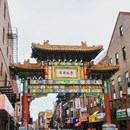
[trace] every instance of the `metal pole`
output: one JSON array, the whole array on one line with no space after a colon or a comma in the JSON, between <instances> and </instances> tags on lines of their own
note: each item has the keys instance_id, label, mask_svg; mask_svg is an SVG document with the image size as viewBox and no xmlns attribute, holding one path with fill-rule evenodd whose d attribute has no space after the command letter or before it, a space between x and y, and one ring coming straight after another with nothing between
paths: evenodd
<instances>
[{"instance_id":1,"label":"metal pole","mask_svg":"<svg viewBox=\"0 0 130 130\"><path fill-rule=\"evenodd\" d=\"M70 126L71 128L71 102L69 102L69 114Z\"/></svg>"}]
</instances>

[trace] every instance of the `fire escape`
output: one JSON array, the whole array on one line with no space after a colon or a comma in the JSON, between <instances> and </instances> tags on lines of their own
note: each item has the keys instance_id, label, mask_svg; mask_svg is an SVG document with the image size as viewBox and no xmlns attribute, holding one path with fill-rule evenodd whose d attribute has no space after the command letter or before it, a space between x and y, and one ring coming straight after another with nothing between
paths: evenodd
<instances>
[{"instance_id":1,"label":"fire escape","mask_svg":"<svg viewBox=\"0 0 130 130\"><path fill-rule=\"evenodd\" d=\"M9 42L13 43L12 44L12 60L11 58L12 63L18 63L18 32L17 28L10 28L9 30L8 39L9 37Z\"/></svg>"},{"instance_id":2,"label":"fire escape","mask_svg":"<svg viewBox=\"0 0 130 130\"><path fill-rule=\"evenodd\" d=\"M12 48L12 54L11 63L17 63L18 61L18 33L17 28L9 28L8 33L8 44L10 44ZM5 80L0 80L0 93L5 94L6 94L6 95L11 103L12 103L13 106L14 104L17 100L20 100L17 97L16 93L13 92L13 90L12 85L10 81L7 81L7 77L5 77Z\"/></svg>"}]
</instances>

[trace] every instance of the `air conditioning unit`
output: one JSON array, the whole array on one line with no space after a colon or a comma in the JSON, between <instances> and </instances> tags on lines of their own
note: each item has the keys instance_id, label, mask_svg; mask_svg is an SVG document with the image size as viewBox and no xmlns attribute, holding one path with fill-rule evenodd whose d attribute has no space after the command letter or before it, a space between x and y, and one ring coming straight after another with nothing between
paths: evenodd
<instances>
[{"instance_id":1,"label":"air conditioning unit","mask_svg":"<svg viewBox=\"0 0 130 130\"><path fill-rule=\"evenodd\" d=\"M128 87L128 95L130 95L130 87Z\"/></svg>"},{"instance_id":2,"label":"air conditioning unit","mask_svg":"<svg viewBox=\"0 0 130 130\"><path fill-rule=\"evenodd\" d=\"M94 100L94 106L98 105L97 104L96 100L95 102Z\"/></svg>"},{"instance_id":3,"label":"air conditioning unit","mask_svg":"<svg viewBox=\"0 0 130 130\"><path fill-rule=\"evenodd\" d=\"M100 101L97 97L96 102L99 106L100 102Z\"/></svg>"},{"instance_id":4,"label":"air conditioning unit","mask_svg":"<svg viewBox=\"0 0 130 130\"><path fill-rule=\"evenodd\" d=\"M93 105L94 104L90 103L90 107L93 107Z\"/></svg>"},{"instance_id":5,"label":"air conditioning unit","mask_svg":"<svg viewBox=\"0 0 130 130\"><path fill-rule=\"evenodd\" d=\"M122 97L122 91L120 91L120 97Z\"/></svg>"},{"instance_id":6,"label":"air conditioning unit","mask_svg":"<svg viewBox=\"0 0 130 130\"><path fill-rule=\"evenodd\" d=\"M66 111L67 115L69 115L69 110Z\"/></svg>"},{"instance_id":7,"label":"air conditioning unit","mask_svg":"<svg viewBox=\"0 0 130 130\"><path fill-rule=\"evenodd\" d=\"M113 99L116 99L116 93L113 93Z\"/></svg>"}]
</instances>

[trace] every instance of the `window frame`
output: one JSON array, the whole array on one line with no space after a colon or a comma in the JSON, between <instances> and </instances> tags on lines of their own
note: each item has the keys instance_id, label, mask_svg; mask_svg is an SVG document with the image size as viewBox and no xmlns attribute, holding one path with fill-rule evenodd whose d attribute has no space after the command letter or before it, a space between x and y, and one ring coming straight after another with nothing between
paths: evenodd
<instances>
[{"instance_id":1,"label":"window frame","mask_svg":"<svg viewBox=\"0 0 130 130\"><path fill-rule=\"evenodd\" d=\"M122 83L121 76L118 76L117 81L118 79L118 87L121 92L122 90Z\"/></svg>"},{"instance_id":2,"label":"window frame","mask_svg":"<svg viewBox=\"0 0 130 130\"><path fill-rule=\"evenodd\" d=\"M1 62L1 69L0 74L2 77L3 71L3 62Z\"/></svg>"},{"instance_id":3,"label":"window frame","mask_svg":"<svg viewBox=\"0 0 130 130\"><path fill-rule=\"evenodd\" d=\"M118 65L119 63L119 55L118 51L115 55L116 64Z\"/></svg>"},{"instance_id":4,"label":"window frame","mask_svg":"<svg viewBox=\"0 0 130 130\"><path fill-rule=\"evenodd\" d=\"M109 62L111 65L113 61L112 62L112 58L111 59L110 57Z\"/></svg>"},{"instance_id":5,"label":"window frame","mask_svg":"<svg viewBox=\"0 0 130 130\"><path fill-rule=\"evenodd\" d=\"M6 55L8 58L9 50L8 46L7 45Z\"/></svg>"},{"instance_id":6,"label":"window frame","mask_svg":"<svg viewBox=\"0 0 130 130\"><path fill-rule=\"evenodd\" d=\"M5 2L4 5L4 19L6 19L6 11L7 13L6 9L7 11L7 6Z\"/></svg>"},{"instance_id":7,"label":"window frame","mask_svg":"<svg viewBox=\"0 0 130 130\"><path fill-rule=\"evenodd\" d=\"M5 28L3 26L3 34L2 39L4 45L5 39Z\"/></svg>"},{"instance_id":8,"label":"window frame","mask_svg":"<svg viewBox=\"0 0 130 130\"><path fill-rule=\"evenodd\" d=\"M124 60L126 60L126 49L125 45L122 49L123 59Z\"/></svg>"},{"instance_id":9,"label":"window frame","mask_svg":"<svg viewBox=\"0 0 130 130\"><path fill-rule=\"evenodd\" d=\"M125 79L126 85L129 89L130 85L130 78L128 70L126 73L125 71Z\"/></svg>"},{"instance_id":10,"label":"window frame","mask_svg":"<svg viewBox=\"0 0 130 130\"><path fill-rule=\"evenodd\" d=\"M120 36L123 36L124 34L124 28L122 24L119 28L120 34Z\"/></svg>"},{"instance_id":11,"label":"window frame","mask_svg":"<svg viewBox=\"0 0 130 130\"><path fill-rule=\"evenodd\" d=\"M112 89L112 92L115 93L115 85L114 78L111 82L112 87L111 85Z\"/></svg>"}]
</instances>

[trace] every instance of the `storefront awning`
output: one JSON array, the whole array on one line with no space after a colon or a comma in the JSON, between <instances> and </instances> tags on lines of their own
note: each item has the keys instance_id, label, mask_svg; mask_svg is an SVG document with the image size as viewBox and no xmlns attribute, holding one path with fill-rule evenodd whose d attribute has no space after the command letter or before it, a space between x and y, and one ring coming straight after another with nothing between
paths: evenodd
<instances>
[{"instance_id":1,"label":"storefront awning","mask_svg":"<svg viewBox=\"0 0 130 130\"><path fill-rule=\"evenodd\" d=\"M14 117L14 109L8 99L6 95L4 94L0 94L0 110L3 110L7 112L10 116Z\"/></svg>"},{"instance_id":2,"label":"storefront awning","mask_svg":"<svg viewBox=\"0 0 130 130\"><path fill-rule=\"evenodd\" d=\"M79 122L75 124L76 127L80 127L82 125L81 122Z\"/></svg>"},{"instance_id":3,"label":"storefront awning","mask_svg":"<svg viewBox=\"0 0 130 130\"><path fill-rule=\"evenodd\" d=\"M67 124L70 124L71 122L69 118L67 121Z\"/></svg>"},{"instance_id":4,"label":"storefront awning","mask_svg":"<svg viewBox=\"0 0 130 130\"><path fill-rule=\"evenodd\" d=\"M84 122L88 121L87 117L85 116L80 116L79 119L80 122Z\"/></svg>"},{"instance_id":5,"label":"storefront awning","mask_svg":"<svg viewBox=\"0 0 130 130\"><path fill-rule=\"evenodd\" d=\"M71 123L75 123L78 122L78 118L72 118L71 121Z\"/></svg>"},{"instance_id":6,"label":"storefront awning","mask_svg":"<svg viewBox=\"0 0 130 130\"><path fill-rule=\"evenodd\" d=\"M89 122L91 123L103 121L105 116L105 113L101 113L97 112L99 113L96 112L94 113L93 114L89 116Z\"/></svg>"}]
</instances>

